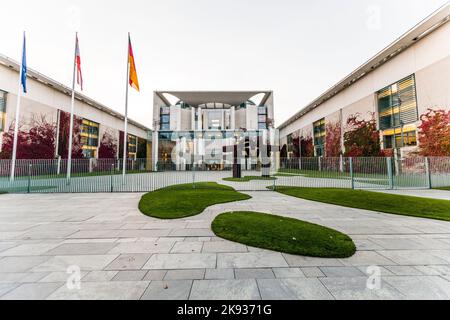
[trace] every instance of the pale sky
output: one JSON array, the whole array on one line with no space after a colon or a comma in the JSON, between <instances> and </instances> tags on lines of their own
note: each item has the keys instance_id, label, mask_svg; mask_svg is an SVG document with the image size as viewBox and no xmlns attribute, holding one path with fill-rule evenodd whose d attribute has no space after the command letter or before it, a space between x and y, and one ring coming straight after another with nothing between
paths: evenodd
<instances>
[{"instance_id":1,"label":"pale sky","mask_svg":"<svg viewBox=\"0 0 450 320\"><path fill-rule=\"evenodd\" d=\"M130 117L148 126L152 125L153 90L274 90L276 125L280 124L435 10L449 1L444 0L197 0L17 0L2 2L0 24L1 35L0 52L16 60L20 59L22 30L27 30L27 60L30 67L66 85L71 86L74 34L75 30L79 31L85 94L123 114L126 76L127 32L131 32L141 92L130 91Z\"/></svg>"}]
</instances>

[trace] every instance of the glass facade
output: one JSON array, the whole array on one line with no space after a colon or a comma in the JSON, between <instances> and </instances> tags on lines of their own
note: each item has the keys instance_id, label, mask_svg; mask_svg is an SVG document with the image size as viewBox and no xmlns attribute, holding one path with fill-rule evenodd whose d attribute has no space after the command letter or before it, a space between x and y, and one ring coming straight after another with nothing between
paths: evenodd
<instances>
[{"instance_id":1,"label":"glass facade","mask_svg":"<svg viewBox=\"0 0 450 320\"><path fill-rule=\"evenodd\" d=\"M268 111L266 106L261 106L259 107L258 108L258 129L261 130L267 130L268 128L267 121Z\"/></svg>"},{"instance_id":2,"label":"glass facade","mask_svg":"<svg viewBox=\"0 0 450 320\"><path fill-rule=\"evenodd\" d=\"M165 106L160 108L160 130L163 131L169 131L170 129L170 107L167 107Z\"/></svg>"},{"instance_id":3,"label":"glass facade","mask_svg":"<svg viewBox=\"0 0 450 320\"><path fill-rule=\"evenodd\" d=\"M416 135L417 129L414 123L419 120L416 93L415 75L411 75L381 90L377 94L378 106L380 129L382 132L384 144L384 148L388 149L409 146L417 146L417 139Z\"/></svg>"},{"instance_id":4,"label":"glass facade","mask_svg":"<svg viewBox=\"0 0 450 320\"><path fill-rule=\"evenodd\" d=\"M138 139L136 136L129 134L128 135L128 157L131 158L136 158L137 153Z\"/></svg>"},{"instance_id":5,"label":"glass facade","mask_svg":"<svg viewBox=\"0 0 450 320\"><path fill-rule=\"evenodd\" d=\"M313 124L314 137L314 145L316 156L320 157L325 155L324 154L326 135L326 131L325 118L323 118Z\"/></svg>"},{"instance_id":6,"label":"glass facade","mask_svg":"<svg viewBox=\"0 0 450 320\"><path fill-rule=\"evenodd\" d=\"M0 132L2 132L5 130L6 118L6 92L0 90Z\"/></svg>"},{"instance_id":7,"label":"glass facade","mask_svg":"<svg viewBox=\"0 0 450 320\"><path fill-rule=\"evenodd\" d=\"M81 141L83 152L85 158L95 158L98 150L99 138L99 124L89 120L83 118L81 126Z\"/></svg>"}]
</instances>

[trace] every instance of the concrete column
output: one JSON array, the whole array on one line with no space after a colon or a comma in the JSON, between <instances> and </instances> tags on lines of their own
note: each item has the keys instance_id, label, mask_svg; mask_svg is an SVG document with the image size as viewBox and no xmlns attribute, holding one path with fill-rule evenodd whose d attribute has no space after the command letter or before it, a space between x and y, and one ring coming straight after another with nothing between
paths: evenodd
<instances>
[{"instance_id":1,"label":"concrete column","mask_svg":"<svg viewBox=\"0 0 450 320\"><path fill-rule=\"evenodd\" d=\"M191 130L194 131L196 130L196 124L195 120L196 108L192 107L191 112Z\"/></svg>"},{"instance_id":2,"label":"concrete column","mask_svg":"<svg viewBox=\"0 0 450 320\"><path fill-rule=\"evenodd\" d=\"M152 154L153 170L156 171L157 171L157 164L159 160L159 156L158 152L159 146L159 132L155 130L152 136Z\"/></svg>"},{"instance_id":3,"label":"concrete column","mask_svg":"<svg viewBox=\"0 0 450 320\"><path fill-rule=\"evenodd\" d=\"M198 110L198 126L197 130L200 131L204 130L203 129L203 113L202 115L203 111L202 108L199 107Z\"/></svg>"},{"instance_id":4,"label":"concrete column","mask_svg":"<svg viewBox=\"0 0 450 320\"><path fill-rule=\"evenodd\" d=\"M237 108L233 107L231 109L231 122L230 127L231 125L231 130L236 130L236 109Z\"/></svg>"}]
</instances>

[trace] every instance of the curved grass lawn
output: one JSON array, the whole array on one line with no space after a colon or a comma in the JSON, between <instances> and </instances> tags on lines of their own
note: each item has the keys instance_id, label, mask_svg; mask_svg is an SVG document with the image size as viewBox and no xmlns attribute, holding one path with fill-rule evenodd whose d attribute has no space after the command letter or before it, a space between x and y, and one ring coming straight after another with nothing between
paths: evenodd
<instances>
[{"instance_id":1,"label":"curved grass lawn","mask_svg":"<svg viewBox=\"0 0 450 320\"><path fill-rule=\"evenodd\" d=\"M450 221L450 201L437 199L423 198L383 193L358 190L344 189L316 188L282 187L277 187L276 191L283 194L304 199L347 207L362 209L392 214L426 218L438 220Z\"/></svg>"},{"instance_id":2,"label":"curved grass lawn","mask_svg":"<svg viewBox=\"0 0 450 320\"><path fill-rule=\"evenodd\" d=\"M229 182L247 182L259 180L264 181L270 181L277 180L277 178L273 177L252 176L245 176L247 177L237 178L225 178L222 180Z\"/></svg>"},{"instance_id":3,"label":"curved grass lawn","mask_svg":"<svg viewBox=\"0 0 450 320\"><path fill-rule=\"evenodd\" d=\"M250 196L237 192L233 188L215 183L196 183L194 189L193 184L177 185L151 192L143 196L139 204L139 208L142 213L148 216L163 219L176 219L193 216L202 213L208 207L217 204L247 200L251 198Z\"/></svg>"},{"instance_id":4,"label":"curved grass lawn","mask_svg":"<svg viewBox=\"0 0 450 320\"><path fill-rule=\"evenodd\" d=\"M212 230L218 236L224 239L259 248L290 254L324 258L347 258L352 256L356 251L355 243L346 235L334 230L321 226L290 218L283 217L254 212L231 212L219 215L212 223Z\"/></svg>"}]
</instances>

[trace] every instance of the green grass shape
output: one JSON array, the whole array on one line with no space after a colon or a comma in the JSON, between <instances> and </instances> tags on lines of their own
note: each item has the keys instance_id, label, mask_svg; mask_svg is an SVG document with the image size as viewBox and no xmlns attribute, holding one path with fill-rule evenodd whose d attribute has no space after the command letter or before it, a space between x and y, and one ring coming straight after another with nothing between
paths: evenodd
<instances>
[{"instance_id":1,"label":"green grass shape","mask_svg":"<svg viewBox=\"0 0 450 320\"><path fill-rule=\"evenodd\" d=\"M218 237L254 247L290 254L314 257L327 258L348 258L355 254L356 247L351 238L344 234L334 230L318 225L294 219L261 213L255 212L232 212L219 215L212 223L212 230Z\"/></svg>"},{"instance_id":2,"label":"green grass shape","mask_svg":"<svg viewBox=\"0 0 450 320\"><path fill-rule=\"evenodd\" d=\"M256 180L269 181L278 180L274 177L270 177L254 176L245 176L247 177L237 178L225 178L222 180L229 182L248 182Z\"/></svg>"},{"instance_id":3,"label":"green grass shape","mask_svg":"<svg viewBox=\"0 0 450 320\"><path fill-rule=\"evenodd\" d=\"M216 183L209 182L207 183L195 183L195 189L193 184L188 184L172 186L149 193L143 196L139 204L139 208L142 213L148 216L163 219L176 219L188 217L200 214L207 208L213 205L246 200L251 199L250 196L237 192L231 187L220 185Z\"/></svg>"},{"instance_id":4,"label":"green grass shape","mask_svg":"<svg viewBox=\"0 0 450 320\"><path fill-rule=\"evenodd\" d=\"M436 188L437 190L450 191L450 187L439 187L441 188Z\"/></svg>"},{"instance_id":5,"label":"green grass shape","mask_svg":"<svg viewBox=\"0 0 450 320\"><path fill-rule=\"evenodd\" d=\"M392 214L417 217L439 220L450 221L450 201L437 199L424 198L391 194L349 189L315 188L285 187L277 187L276 191L283 194L303 199L342 206Z\"/></svg>"}]
</instances>

